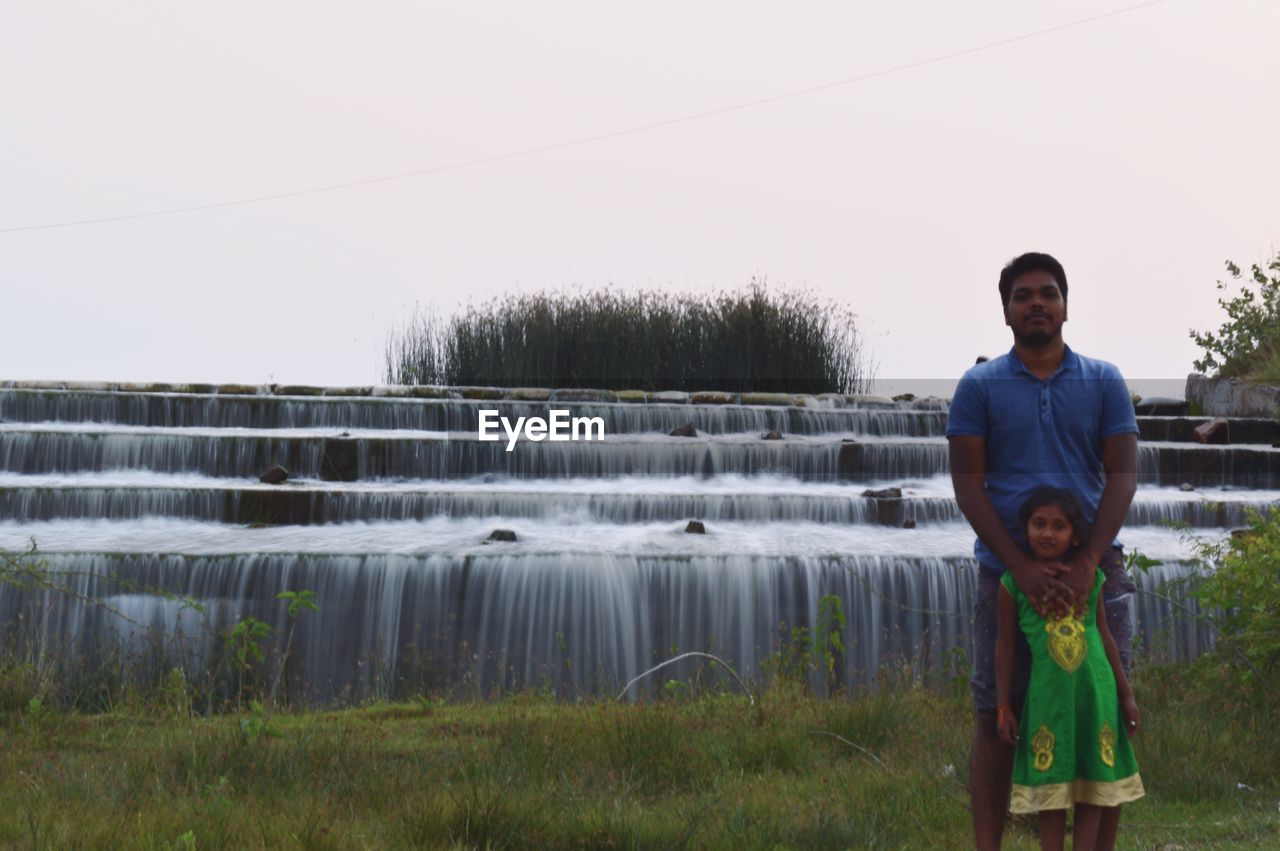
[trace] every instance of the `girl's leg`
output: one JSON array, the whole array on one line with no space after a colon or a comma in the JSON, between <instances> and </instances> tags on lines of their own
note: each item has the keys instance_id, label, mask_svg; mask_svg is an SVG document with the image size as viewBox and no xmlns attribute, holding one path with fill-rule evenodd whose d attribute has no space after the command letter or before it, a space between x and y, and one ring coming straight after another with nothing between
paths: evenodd
<instances>
[{"instance_id":1,"label":"girl's leg","mask_svg":"<svg viewBox=\"0 0 1280 851\"><path fill-rule=\"evenodd\" d=\"M1117 837L1121 806L1099 808L1102 810L1096 846L1097 851L1114 851Z\"/></svg>"},{"instance_id":2,"label":"girl's leg","mask_svg":"<svg viewBox=\"0 0 1280 851\"><path fill-rule=\"evenodd\" d=\"M1043 810L1038 813L1040 841L1042 851L1063 851L1064 845L1066 814L1066 810Z\"/></svg>"},{"instance_id":3,"label":"girl's leg","mask_svg":"<svg viewBox=\"0 0 1280 851\"><path fill-rule=\"evenodd\" d=\"M1073 851L1094 851L1098 847L1097 843L1103 808L1098 806L1080 803L1076 803L1073 825Z\"/></svg>"}]
</instances>

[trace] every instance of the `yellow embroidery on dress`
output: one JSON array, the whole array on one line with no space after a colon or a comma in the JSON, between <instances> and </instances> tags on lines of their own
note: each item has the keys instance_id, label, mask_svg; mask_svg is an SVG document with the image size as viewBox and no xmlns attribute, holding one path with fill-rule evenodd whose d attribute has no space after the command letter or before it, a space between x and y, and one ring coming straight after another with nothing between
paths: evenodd
<instances>
[{"instance_id":1,"label":"yellow embroidery on dress","mask_svg":"<svg viewBox=\"0 0 1280 851\"><path fill-rule=\"evenodd\" d=\"M1115 736L1113 731L1108 724L1104 723L1100 735L1100 755L1103 763L1110 767L1114 767L1115 756L1114 752Z\"/></svg>"},{"instance_id":2,"label":"yellow embroidery on dress","mask_svg":"<svg viewBox=\"0 0 1280 851\"><path fill-rule=\"evenodd\" d=\"M1051 730L1045 724L1041 724L1031 740L1031 745L1034 755L1033 767L1038 771L1046 772L1052 767L1054 759L1053 750L1055 742L1055 737Z\"/></svg>"},{"instance_id":3,"label":"yellow embroidery on dress","mask_svg":"<svg viewBox=\"0 0 1280 851\"><path fill-rule=\"evenodd\" d=\"M1048 645L1049 655L1058 666L1069 673L1077 669L1083 661L1086 654L1085 629L1080 620L1069 615L1061 619L1048 621L1045 625L1045 630L1049 634Z\"/></svg>"}]
</instances>

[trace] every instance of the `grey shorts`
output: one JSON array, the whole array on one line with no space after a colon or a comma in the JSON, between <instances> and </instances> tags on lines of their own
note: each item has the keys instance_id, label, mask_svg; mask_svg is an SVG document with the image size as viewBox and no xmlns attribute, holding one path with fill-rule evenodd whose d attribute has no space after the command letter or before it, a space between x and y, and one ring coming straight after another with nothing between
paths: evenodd
<instances>
[{"instance_id":1,"label":"grey shorts","mask_svg":"<svg viewBox=\"0 0 1280 851\"><path fill-rule=\"evenodd\" d=\"M980 565L977 595L974 607L971 663L973 672L970 683L975 711L994 711L997 707L995 675L995 649L997 629L996 605L1001 575ZM1106 577L1102 592L1108 625L1116 643L1126 674L1129 669L1132 645L1131 601L1135 586L1124 570L1123 548L1115 546L1108 550L1099 563ZM1016 636L1014 673L1011 691L1011 705L1020 707L1025 696L1030 667L1029 649L1022 632L1018 629Z\"/></svg>"}]
</instances>

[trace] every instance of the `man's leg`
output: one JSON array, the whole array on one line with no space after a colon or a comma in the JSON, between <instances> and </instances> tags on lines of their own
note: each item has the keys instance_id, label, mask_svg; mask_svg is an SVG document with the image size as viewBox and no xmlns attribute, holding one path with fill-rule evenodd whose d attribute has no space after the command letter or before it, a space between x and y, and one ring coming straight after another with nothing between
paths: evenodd
<instances>
[{"instance_id":1,"label":"man's leg","mask_svg":"<svg viewBox=\"0 0 1280 851\"><path fill-rule=\"evenodd\" d=\"M1117 546L1106 550L1099 564L1106 578L1102 593L1108 627L1116 643L1124 670L1129 674L1132 649L1132 621L1131 617L1132 597L1137 588L1125 571L1123 549Z\"/></svg>"},{"instance_id":2,"label":"man's leg","mask_svg":"<svg viewBox=\"0 0 1280 851\"><path fill-rule=\"evenodd\" d=\"M969 783L976 847L981 851L992 851L1000 848L1009 800L1013 761L1015 749L999 740L995 711L977 711L975 730L971 746Z\"/></svg>"},{"instance_id":3,"label":"man's leg","mask_svg":"<svg viewBox=\"0 0 1280 851\"><path fill-rule=\"evenodd\" d=\"M975 711L975 728L971 745L969 787L976 848L983 849L999 849L1007 812L1015 749L1000 741L996 725L996 702L994 653L996 633L996 602L999 589L999 575L979 566L977 597L974 605L972 656L973 675L970 683ZM1016 712L1021 713L1030 664L1029 653L1025 640L1018 631L1011 702Z\"/></svg>"}]
</instances>

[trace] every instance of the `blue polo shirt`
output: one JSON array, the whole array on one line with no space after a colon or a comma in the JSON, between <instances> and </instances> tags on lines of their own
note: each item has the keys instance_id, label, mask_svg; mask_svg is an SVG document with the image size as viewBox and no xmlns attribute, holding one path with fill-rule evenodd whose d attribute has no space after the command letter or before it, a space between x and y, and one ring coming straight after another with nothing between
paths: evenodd
<instances>
[{"instance_id":1,"label":"blue polo shirt","mask_svg":"<svg viewBox=\"0 0 1280 851\"><path fill-rule=\"evenodd\" d=\"M1024 366L1014 351L970 368L959 382L950 406L946 436L978 436L986 438L986 494L1014 541L1025 546L1024 530L1017 529L1017 514L1022 503L1035 488L1046 485L1068 489L1079 497L1088 520L1092 524L1105 482L1102 460L1102 440L1110 436L1138 432L1134 409L1126 383L1118 369L1110 363L1077 355L1067 346L1062 364L1046 382L1040 379ZM980 539L975 543L975 555L981 565L1001 574L1008 569Z\"/></svg>"}]
</instances>

